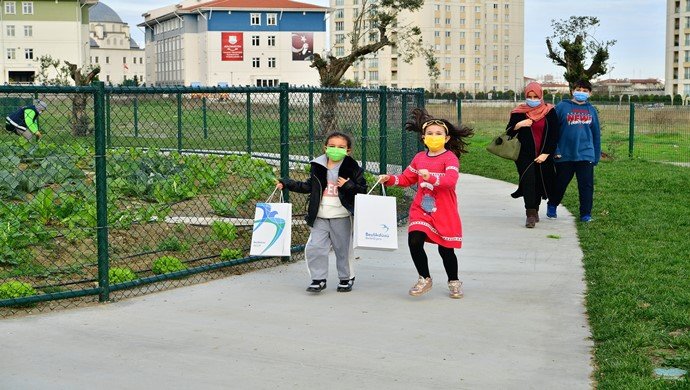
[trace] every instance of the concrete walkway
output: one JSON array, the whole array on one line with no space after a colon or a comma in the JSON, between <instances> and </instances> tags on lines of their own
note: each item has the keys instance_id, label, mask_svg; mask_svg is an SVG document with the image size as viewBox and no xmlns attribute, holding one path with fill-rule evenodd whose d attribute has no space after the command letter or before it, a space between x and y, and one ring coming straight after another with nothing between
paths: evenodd
<instances>
[{"instance_id":1,"label":"concrete walkway","mask_svg":"<svg viewBox=\"0 0 690 390\"><path fill-rule=\"evenodd\" d=\"M591 389L591 340L583 303L583 268L573 218L561 207L558 220L542 220L535 229L525 229L522 201L509 198L514 185L463 174L458 187L465 245L458 253L466 298L459 300L448 299L443 266L434 246L426 245L435 286L427 295L415 298L406 293L417 278L406 245L406 228L399 229L400 250L392 252L358 250L356 289L349 293L337 293L334 262L327 290L316 296L304 292L308 279L304 262L257 271L243 275L99 306L0 321L0 389L282 389Z\"/></svg>"}]
</instances>

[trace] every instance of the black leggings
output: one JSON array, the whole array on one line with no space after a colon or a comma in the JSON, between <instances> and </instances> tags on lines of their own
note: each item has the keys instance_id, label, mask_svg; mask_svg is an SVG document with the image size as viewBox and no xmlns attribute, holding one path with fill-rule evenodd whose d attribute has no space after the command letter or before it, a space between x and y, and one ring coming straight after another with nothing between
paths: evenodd
<instances>
[{"instance_id":1,"label":"black leggings","mask_svg":"<svg viewBox=\"0 0 690 390\"><path fill-rule=\"evenodd\" d=\"M413 231L408 233L408 244L413 261L419 275L425 278L430 277L430 273L428 263L428 259L424 249L425 240L427 236L424 232L417 231ZM438 251L443 261L444 267L449 281L458 280L458 263L457 258L452 248L448 248L438 245Z\"/></svg>"}]
</instances>

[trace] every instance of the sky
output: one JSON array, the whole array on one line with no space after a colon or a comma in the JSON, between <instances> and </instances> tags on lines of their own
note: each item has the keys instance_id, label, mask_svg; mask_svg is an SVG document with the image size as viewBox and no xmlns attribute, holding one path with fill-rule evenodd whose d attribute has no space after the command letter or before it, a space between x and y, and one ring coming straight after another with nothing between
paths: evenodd
<instances>
[{"instance_id":1,"label":"sky","mask_svg":"<svg viewBox=\"0 0 690 390\"><path fill-rule=\"evenodd\" d=\"M552 35L551 20L566 19L572 16L597 16L600 20L600 26L593 35L600 41L617 40L616 44L610 48L609 72L605 77L618 78L653 78L664 79L666 0L588 0L566 1L544 0L525 0L525 40L524 63L526 76L537 78L546 74L553 74L557 80L561 80L564 69L553 64L546 56L547 51L545 41L546 37ZM176 3L176 0L107 0L102 2L109 6L119 14L123 21L129 24L132 36L143 48L144 42L143 33L136 25L143 21L142 14L149 10ZM329 0L299 0L303 2L326 6Z\"/></svg>"}]
</instances>

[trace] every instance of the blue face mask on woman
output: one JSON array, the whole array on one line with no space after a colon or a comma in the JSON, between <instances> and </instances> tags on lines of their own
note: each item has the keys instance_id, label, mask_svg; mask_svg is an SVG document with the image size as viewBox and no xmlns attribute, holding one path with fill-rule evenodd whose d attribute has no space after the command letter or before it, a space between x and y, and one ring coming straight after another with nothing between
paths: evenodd
<instances>
[{"instance_id":1,"label":"blue face mask on woman","mask_svg":"<svg viewBox=\"0 0 690 390\"><path fill-rule=\"evenodd\" d=\"M574 91L573 94L574 99L579 102L584 102L588 99L589 95L589 93L588 92L578 91Z\"/></svg>"},{"instance_id":2,"label":"blue face mask on woman","mask_svg":"<svg viewBox=\"0 0 690 390\"><path fill-rule=\"evenodd\" d=\"M541 106L541 100L539 99L526 99L525 102L529 107L534 108L539 106L540 104Z\"/></svg>"}]
</instances>

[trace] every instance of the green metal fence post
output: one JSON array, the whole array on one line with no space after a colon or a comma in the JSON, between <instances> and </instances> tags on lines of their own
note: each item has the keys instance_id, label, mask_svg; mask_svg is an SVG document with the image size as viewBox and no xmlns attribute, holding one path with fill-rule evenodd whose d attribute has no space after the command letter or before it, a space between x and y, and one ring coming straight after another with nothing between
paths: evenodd
<instances>
[{"instance_id":1,"label":"green metal fence post","mask_svg":"<svg viewBox=\"0 0 690 390\"><path fill-rule=\"evenodd\" d=\"M109 92L106 96L106 100L105 104L106 106L105 110L106 118L106 144L109 149L111 146L111 131L110 120L111 116L110 109L110 100L111 96Z\"/></svg>"},{"instance_id":2,"label":"green metal fence post","mask_svg":"<svg viewBox=\"0 0 690 390\"><path fill-rule=\"evenodd\" d=\"M315 136L314 131L314 101L313 92L309 92L308 99L309 97L308 106L308 129L309 135L308 146L308 150L309 160L313 159L314 155L314 140Z\"/></svg>"},{"instance_id":3,"label":"green metal fence post","mask_svg":"<svg viewBox=\"0 0 690 390\"><path fill-rule=\"evenodd\" d=\"M288 83L280 83L279 109L280 115L280 171L281 177L288 177L289 173L289 98ZM283 193L285 201L289 201L289 192L284 188Z\"/></svg>"},{"instance_id":4,"label":"green metal fence post","mask_svg":"<svg viewBox=\"0 0 690 390\"><path fill-rule=\"evenodd\" d=\"M138 98L135 96L133 100L134 128L134 135L137 139L139 134L138 129Z\"/></svg>"},{"instance_id":5,"label":"green metal fence post","mask_svg":"<svg viewBox=\"0 0 690 390\"><path fill-rule=\"evenodd\" d=\"M246 137L247 153L250 154L252 153L252 122L251 117L252 119L251 112L251 93L247 91L246 96Z\"/></svg>"},{"instance_id":6,"label":"green metal fence post","mask_svg":"<svg viewBox=\"0 0 690 390\"><path fill-rule=\"evenodd\" d=\"M95 137L95 163L96 185L97 246L98 262L99 301L102 302L109 300L109 278L108 231L107 210L106 155L105 118L105 88L103 82L95 82L94 85L97 89L94 95Z\"/></svg>"},{"instance_id":7,"label":"green metal fence post","mask_svg":"<svg viewBox=\"0 0 690 390\"><path fill-rule=\"evenodd\" d=\"M416 89L417 93L416 97L417 99L417 107L422 108L426 107L425 106L425 93L424 88L418 88ZM417 152L421 151L425 148L424 147L421 141L420 137L416 137L417 141Z\"/></svg>"},{"instance_id":8,"label":"green metal fence post","mask_svg":"<svg viewBox=\"0 0 690 390\"><path fill-rule=\"evenodd\" d=\"M635 117L635 108L634 103L630 103L630 107L629 128L629 158L633 158L634 143L634 139Z\"/></svg>"},{"instance_id":9,"label":"green metal fence post","mask_svg":"<svg viewBox=\"0 0 690 390\"><path fill-rule=\"evenodd\" d=\"M379 86L379 137L380 159L379 172L384 175L387 171L387 97L387 86Z\"/></svg>"},{"instance_id":10,"label":"green metal fence post","mask_svg":"<svg viewBox=\"0 0 690 390\"><path fill-rule=\"evenodd\" d=\"M368 115L367 96L367 92L362 92L361 99L362 110L361 115L361 127L362 125L361 134L361 156L362 166L366 171L367 157L367 150L368 128Z\"/></svg>"},{"instance_id":11,"label":"green metal fence post","mask_svg":"<svg viewBox=\"0 0 690 390\"><path fill-rule=\"evenodd\" d=\"M402 132L401 143L401 149L402 147L401 155L401 166L406 168L407 164L407 149L408 147L407 132ZM405 124L407 120L407 94L404 92L402 92L401 101L402 106L401 109L401 128L403 129L405 128Z\"/></svg>"},{"instance_id":12,"label":"green metal fence post","mask_svg":"<svg viewBox=\"0 0 690 390\"><path fill-rule=\"evenodd\" d=\"M458 96L457 101L457 124L459 127L462 123L462 101Z\"/></svg>"},{"instance_id":13,"label":"green metal fence post","mask_svg":"<svg viewBox=\"0 0 690 390\"><path fill-rule=\"evenodd\" d=\"M202 97L202 115L203 131L203 135L204 139L208 139L208 135L207 114L207 101L206 97Z\"/></svg>"},{"instance_id":14,"label":"green metal fence post","mask_svg":"<svg viewBox=\"0 0 690 390\"><path fill-rule=\"evenodd\" d=\"M178 92L177 94L177 131L178 129L177 136L177 146L178 152L181 152L183 145L182 139L183 135L182 128L182 93Z\"/></svg>"}]
</instances>

